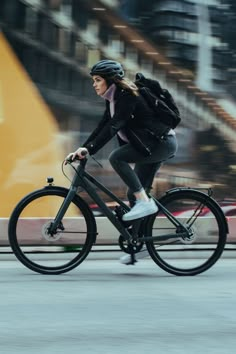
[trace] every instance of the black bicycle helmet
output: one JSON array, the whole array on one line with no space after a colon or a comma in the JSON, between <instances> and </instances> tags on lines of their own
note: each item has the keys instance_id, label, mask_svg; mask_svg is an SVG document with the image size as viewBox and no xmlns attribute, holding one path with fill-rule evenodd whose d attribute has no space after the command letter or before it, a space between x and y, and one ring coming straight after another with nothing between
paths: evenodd
<instances>
[{"instance_id":1,"label":"black bicycle helmet","mask_svg":"<svg viewBox=\"0 0 236 354\"><path fill-rule=\"evenodd\" d=\"M94 65L91 70L90 73L91 76L96 75L98 75L102 77L110 79L115 77L120 79L124 77L124 71L121 64L118 62L111 60L101 60Z\"/></svg>"}]
</instances>

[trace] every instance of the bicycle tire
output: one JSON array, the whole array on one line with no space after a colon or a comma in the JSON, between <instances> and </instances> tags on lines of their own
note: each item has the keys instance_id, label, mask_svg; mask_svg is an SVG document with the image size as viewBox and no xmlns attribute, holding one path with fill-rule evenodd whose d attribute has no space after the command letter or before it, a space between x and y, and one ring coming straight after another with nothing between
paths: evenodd
<instances>
[{"instance_id":1,"label":"bicycle tire","mask_svg":"<svg viewBox=\"0 0 236 354\"><path fill-rule=\"evenodd\" d=\"M147 249L154 262L161 268L169 273L179 276L192 276L204 272L213 266L221 256L226 242L228 230L227 222L221 209L214 199L202 192L190 189L184 189L167 192L165 196L160 199L161 204L172 213L175 217L183 222L186 227L190 227L190 223L193 222L191 228L192 236L188 238L170 239L163 241L154 241L146 242ZM170 234L178 233L178 229L174 226L162 212L158 211L156 215L153 215L148 218L146 224L146 235L156 236L166 234ZM191 219L196 211L199 206L198 213L193 219Z\"/></svg>"},{"instance_id":2,"label":"bicycle tire","mask_svg":"<svg viewBox=\"0 0 236 354\"><path fill-rule=\"evenodd\" d=\"M59 274L67 272L73 269L85 260L96 240L96 221L88 205L80 196L76 195L69 206L67 211L54 237L47 234L47 228L49 224L55 217L63 201L68 193L68 189L54 186L49 186L31 193L22 199L17 205L10 216L8 230L9 243L17 259L26 267L36 272L43 274Z\"/></svg>"}]
</instances>

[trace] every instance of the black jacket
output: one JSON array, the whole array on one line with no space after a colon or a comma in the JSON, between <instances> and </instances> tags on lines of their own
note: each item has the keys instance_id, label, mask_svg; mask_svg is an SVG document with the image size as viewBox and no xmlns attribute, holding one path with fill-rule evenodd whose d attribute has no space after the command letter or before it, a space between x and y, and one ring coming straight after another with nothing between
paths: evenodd
<instances>
[{"instance_id":1,"label":"black jacket","mask_svg":"<svg viewBox=\"0 0 236 354\"><path fill-rule=\"evenodd\" d=\"M151 155L152 149L160 142L159 138L163 136L166 133L167 127L158 121L152 110L141 95L137 96L126 90L117 87L115 94L115 112L113 117L111 118L109 107L109 101L106 101L106 109L102 119L83 145L83 147L86 147L91 155L95 154L100 149L121 129L124 131L133 147L146 156Z\"/></svg>"}]
</instances>

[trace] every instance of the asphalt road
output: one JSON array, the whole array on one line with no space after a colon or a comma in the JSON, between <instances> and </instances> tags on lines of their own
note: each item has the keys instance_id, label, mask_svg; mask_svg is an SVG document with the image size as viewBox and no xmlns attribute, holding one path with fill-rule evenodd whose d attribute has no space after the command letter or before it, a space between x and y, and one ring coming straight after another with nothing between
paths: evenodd
<instances>
[{"instance_id":1,"label":"asphalt road","mask_svg":"<svg viewBox=\"0 0 236 354\"><path fill-rule=\"evenodd\" d=\"M15 260L0 260L0 279L1 285L0 300L0 353L8 354L69 354L73 353L92 354L142 354L146 353L205 354L235 354L236 342L236 258L221 259L212 269L201 275L193 277L176 277L162 271L149 259L142 260L134 266L124 266L115 259L90 259L68 274L55 276L39 275L25 268Z\"/></svg>"}]
</instances>

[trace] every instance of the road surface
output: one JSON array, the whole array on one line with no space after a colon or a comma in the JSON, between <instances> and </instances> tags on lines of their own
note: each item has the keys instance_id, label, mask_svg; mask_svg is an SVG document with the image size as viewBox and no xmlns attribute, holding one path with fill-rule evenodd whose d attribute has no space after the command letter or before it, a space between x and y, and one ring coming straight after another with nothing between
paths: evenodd
<instances>
[{"instance_id":1,"label":"road surface","mask_svg":"<svg viewBox=\"0 0 236 354\"><path fill-rule=\"evenodd\" d=\"M236 258L220 259L214 267L201 275L193 277L174 277L160 269L149 259L142 260L134 266L124 266L115 259L88 259L76 269L67 274L55 276L40 275L27 269L14 259L4 260L3 256L0 265L1 298L0 307L0 354L69 354L73 353L90 354L144 354L148 353L199 354L231 354L235 352L236 342Z\"/></svg>"}]
</instances>

